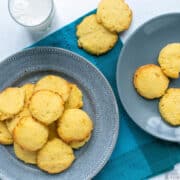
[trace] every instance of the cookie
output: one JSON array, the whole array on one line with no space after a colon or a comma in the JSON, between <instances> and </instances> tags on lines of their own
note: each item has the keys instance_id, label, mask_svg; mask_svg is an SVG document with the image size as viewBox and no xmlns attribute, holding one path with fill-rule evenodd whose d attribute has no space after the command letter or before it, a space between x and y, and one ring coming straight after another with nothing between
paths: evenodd
<instances>
[{"instance_id":1,"label":"cookie","mask_svg":"<svg viewBox=\"0 0 180 180\"><path fill-rule=\"evenodd\" d=\"M47 143L38 153L37 158L37 164L39 168L51 174L58 173L59 173L70 167L75 158L71 147L64 143L62 140L55 138Z\"/></svg>"},{"instance_id":2,"label":"cookie","mask_svg":"<svg viewBox=\"0 0 180 180\"><path fill-rule=\"evenodd\" d=\"M69 144L73 149L78 149L83 146L90 140L91 136L91 133L85 140L81 141L74 141Z\"/></svg>"},{"instance_id":3,"label":"cookie","mask_svg":"<svg viewBox=\"0 0 180 180\"><path fill-rule=\"evenodd\" d=\"M32 97L29 105L29 109L33 117L46 125L48 125L52 123L58 119L62 114L64 109L64 103L62 99L58 94L48 90L40 90L42 91L37 91Z\"/></svg>"},{"instance_id":4,"label":"cookie","mask_svg":"<svg viewBox=\"0 0 180 180\"><path fill-rule=\"evenodd\" d=\"M114 47L118 39L118 35L115 33L110 32L97 22L95 13L94 14L84 18L82 22L77 26L77 30L76 34L78 38L78 45L81 49L82 48L88 52L95 55L100 55L105 53Z\"/></svg>"},{"instance_id":5,"label":"cookie","mask_svg":"<svg viewBox=\"0 0 180 180\"><path fill-rule=\"evenodd\" d=\"M158 61L162 69L165 74L166 75L171 78L177 78L179 77L180 67L180 43L171 43L164 47L160 52L159 56Z\"/></svg>"},{"instance_id":6,"label":"cookie","mask_svg":"<svg viewBox=\"0 0 180 180\"><path fill-rule=\"evenodd\" d=\"M24 105L25 95L24 91L20 88L8 88L6 89L2 92L0 94L0 112L2 112L4 114L11 115L9 116L15 115L21 111Z\"/></svg>"},{"instance_id":7,"label":"cookie","mask_svg":"<svg viewBox=\"0 0 180 180\"><path fill-rule=\"evenodd\" d=\"M159 110L161 115L164 119L165 121L171 125L175 126L180 125L180 114L179 110L180 104L180 89L178 88L171 88L169 89L168 89L165 95L160 99L159 106Z\"/></svg>"},{"instance_id":8,"label":"cookie","mask_svg":"<svg viewBox=\"0 0 180 180\"><path fill-rule=\"evenodd\" d=\"M97 11L97 21L110 31L112 32L116 32L118 33L128 29L131 23L132 19L132 12L128 5L122 0L101 0L101 2L99 4Z\"/></svg>"},{"instance_id":9,"label":"cookie","mask_svg":"<svg viewBox=\"0 0 180 180\"><path fill-rule=\"evenodd\" d=\"M35 120L31 117L26 116L26 117L21 118L17 125L16 126L13 132L14 141L23 148L30 151L36 151L42 148L43 145L47 142L48 136L48 132L49 132L47 127Z\"/></svg>"},{"instance_id":10,"label":"cookie","mask_svg":"<svg viewBox=\"0 0 180 180\"><path fill-rule=\"evenodd\" d=\"M16 126L21 118L26 116L30 116L31 115L28 109L26 108L25 107L22 111L13 118L5 121L8 129L11 134L13 134L13 131Z\"/></svg>"},{"instance_id":11,"label":"cookie","mask_svg":"<svg viewBox=\"0 0 180 180\"><path fill-rule=\"evenodd\" d=\"M65 109L80 108L83 106L83 101L82 99L83 95L81 91L78 87L77 85L73 84L71 86L71 91L68 99L66 103L65 104Z\"/></svg>"},{"instance_id":12,"label":"cookie","mask_svg":"<svg viewBox=\"0 0 180 180\"><path fill-rule=\"evenodd\" d=\"M53 124L52 122L51 126L50 124L48 128L49 128L49 135L48 139L51 140L55 138L58 138L57 129L57 125L55 121Z\"/></svg>"},{"instance_id":13,"label":"cookie","mask_svg":"<svg viewBox=\"0 0 180 180\"><path fill-rule=\"evenodd\" d=\"M35 85L30 83L26 84L21 87L25 92L25 106L27 107L29 104L30 98L32 97L34 90Z\"/></svg>"},{"instance_id":14,"label":"cookie","mask_svg":"<svg viewBox=\"0 0 180 180\"><path fill-rule=\"evenodd\" d=\"M0 122L0 144L9 145L13 143L13 139L9 131L8 130L6 125L5 122Z\"/></svg>"},{"instance_id":15,"label":"cookie","mask_svg":"<svg viewBox=\"0 0 180 180\"><path fill-rule=\"evenodd\" d=\"M169 80L164 74L159 66L152 64L148 64L143 66L142 66L137 69L134 75L134 85L138 93L142 96L148 99L152 99L161 97L165 92L168 87L169 83Z\"/></svg>"},{"instance_id":16,"label":"cookie","mask_svg":"<svg viewBox=\"0 0 180 180\"><path fill-rule=\"evenodd\" d=\"M65 110L65 111L60 119L59 118L58 125L58 134L66 143L70 143L74 141L82 141L86 139L89 135L91 132L93 128L93 124L91 119L90 118L87 114L87 113L82 110L78 109L67 109L69 110Z\"/></svg>"},{"instance_id":17,"label":"cookie","mask_svg":"<svg viewBox=\"0 0 180 180\"><path fill-rule=\"evenodd\" d=\"M17 158L26 163L31 164L36 164L37 152L29 151L23 148L16 143L14 143L14 152Z\"/></svg>"},{"instance_id":18,"label":"cookie","mask_svg":"<svg viewBox=\"0 0 180 180\"><path fill-rule=\"evenodd\" d=\"M44 90L48 90L58 93L62 98L65 103L68 98L70 93L70 89L71 90L69 83L64 79L58 76L50 75L44 77L38 81L35 87L35 91Z\"/></svg>"}]
</instances>

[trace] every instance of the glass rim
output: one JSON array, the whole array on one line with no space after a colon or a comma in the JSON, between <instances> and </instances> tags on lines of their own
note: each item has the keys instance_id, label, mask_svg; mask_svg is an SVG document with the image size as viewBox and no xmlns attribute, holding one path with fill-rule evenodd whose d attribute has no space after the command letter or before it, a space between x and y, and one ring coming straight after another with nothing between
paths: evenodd
<instances>
[{"instance_id":1,"label":"glass rim","mask_svg":"<svg viewBox=\"0 0 180 180\"><path fill-rule=\"evenodd\" d=\"M12 11L11 13L10 2L11 1L13 0L8 0L8 10L11 17L16 23L24 27L31 28L40 26L44 24L50 17L53 13L54 8L54 4L53 0L49 0L51 1L51 11L50 9L49 13L45 19L40 23L36 25L26 25L20 22L14 17Z\"/></svg>"}]
</instances>

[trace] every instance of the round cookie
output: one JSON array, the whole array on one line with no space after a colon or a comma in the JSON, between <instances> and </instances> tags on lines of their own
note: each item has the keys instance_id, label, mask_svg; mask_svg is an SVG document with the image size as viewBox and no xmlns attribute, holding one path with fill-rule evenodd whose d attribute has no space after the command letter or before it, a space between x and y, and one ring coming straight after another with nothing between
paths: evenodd
<instances>
[{"instance_id":1,"label":"round cookie","mask_svg":"<svg viewBox=\"0 0 180 180\"><path fill-rule=\"evenodd\" d=\"M137 69L134 75L134 85L138 93L142 96L148 99L152 99L161 97L165 92L168 87L169 83L169 80L164 74L159 66L152 64L148 64L143 66L142 66Z\"/></svg>"},{"instance_id":2,"label":"round cookie","mask_svg":"<svg viewBox=\"0 0 180 180\"><path fill-rule=\"evenodd\" d=\"M74 141L82 141L86 139L89 135L91 132L93 128L93 124L91 119L90 118L87 114L87 113L80 109L67 109L69 110L65 110L65 111L60 119L59 118L58 125L58 134L66 143L70 143Z\"/></svg>"},{"instance_id":3,"label":"round cookie","mask_svg":"<svg viewBox=\"0 0 180 180\"><path fill-rule=\"evenodd\" d=\"M74 141L69 144L73 149L78 149L83 146L90 140L91 136L91 133L85 140L81 141Z\"/></svg>"},{"instance_id":4,"label":"round cookie","mask_svg":"<svg viewBox=\"0 0 180 180\"><path fill-rule=\"evenodd\" d=\"M25 106L28 106L31 96L32 97L34 90L35 85L33 84L29 83L27 84L26 84L21 87L25 92Z\"/></svg>"},{"instance_id":5,"label":"round cookie","mask_svg":"<svg viewBox=\"0 0 180 180\"><path fill-rule=\"evenodd\" d=\"M21 118L26 116L30 116L31 115L28 109L26 108L24 108L21 112L11 119L5 121L8 129L11 134L13 134L13 131L16 126Z\"/></svg>"},{"instance_id":6,"label":"round cookie","mask_svg":"<svg viewBox=\"0 0 180 180\"><path fill-rule=\"evenodd\" d=\"M65 104L65 109L80 108L83 106L83 101L82 99L83 95L81 91L77 86L78 85L72 84L71 87L71 91L68 99L66 103Z\"/></svg>"},{"instance_id":7,"label":"round cookie","mask_svg":"<svg viewBox=\"0 0 180 180\"><path fill-rule=\"evenodd\" d=\"M65 103L68 98L70 93L70 91L71 89L68 82L64 79L58 76L50 75L44 77L38 81L35 87L35 91L44 90L48 90L58 93L62 98Z\"/></svg>"},{"instance_id":8,"label":"round cookie","mask_svg":"<svg viewBox=\"0 0 180 180\"><path fill-rule=\"evenodd\" d=\"M8 130L6 125L5 122L0 122L0 144L9 145L13 143L13 139L9 131Z\"/></svg>"},{"instance_id":9,"label":"round cookie","mask_svg":"<svg viewBox=\"0 0 180 180\"><path fill-rule=\"evenodd\" d=\"M160 52L159 56L158 61L162 69L165 74L166 75L171 78L177 78L179 77L180 67L180 43L171 43L164 47Z\"/></svg>"},{"instance_id":10,"label":"round cookie","mask_svg":"<svg viewBox=\"0 0 180 180\"><path fill-rule=\"evenodd\" d=\"M42 90L38 91L32 96L31 101L29 105L29 109L33 117L46 125L48 125L55 121L62 115L64 108L64 103L62 99L58 94L48 90Z\"/></svg>"},{"instance_id":11,"label":"round cookie","mask_svg":"<svg viewBox=\"0 0 180 180\"><path fill-rule=\"evenodd\" d=\"M97 11L97 20L100 24L101 22L105 28L112 32L116 32L118 33L128 29L131 23L132 19L132 12L128 5L122 0L101 0L101 2L99 4Z\"/></svg>"},{"instance_id":12,"label":"round cookie","mask_svg":"<svg viewBox=\"0 0 180 180\"><path fill-rule=\"evenodd\" d=\"M21 118L20 120L16 126L13 132L14 141L18 144L23 148L30 151L36 151L42 148L43 145L47 142L48 136L48 128L42 124L38 122L31 117L26 116L26 117Z\"/></svg>"},{"instance_id":13,"label":"round cookie","mask_svg":"<svg viewBox=\"0 0 180 180\"><path fill-rule=\"evenodd\" d=\"M94 14L84 18L82 22L77 26L77 30L76 34L79 39L78 40L78 45L79 47L84 49L88 52L95 55L100 55L107 52L108 51L113 48L116 43L118 39L118 35L115 33L111 33L100 24L97 22L95 13Z\"/></svg>"},{"instance_id":14,"label":"round cookie","mask_svg":"<svg viewBox=\"0 0 180 180\"><path fill-rule=\"evenodd\" d=\"M168 123L174 126L180 125L180 113L179 109L180 105L180 89L178 88L172 88L168 89L165 95L160 99L159 106L159 110L161 115L167 123Z\"/></svg>"},{"instance_id":15,"label":"round cookie","mask_svg":"<svg viewBox=\"0 0 180 180\"><path fill-rule=\"evenodd\" d=\"M21 111L24 105L25 95L24 91L20 88L8 88L6 89L2 92L0 94L0 112L4 113L2 114L15 115Z\"/></svg>"},{"instance_id":16,"label":"round cookie","mask_svg":"<svg viewBox=\"0 0 180 180\"><path fill-rule=\"evenodd\" d=\"M35 151L29 151L23 148L16 143L14 143L14 150L16 157L22 161L26 162L24 163L32 164L36 164L37 152Z\"/></svg>"},{"instance_id":17,"label":"round cookie","mask_svg":"<svg viewBox=\"0 0 180 180\"><path fill-rule=\"evenodd\" d=\"M37 158L37 164L39 168L47 172L52 174L57 173L59 173L70 167L75 158L71 147L66 144L61 140L57 138L55 138L47 143L38 153Z\"/></svg>"}]
</instances>

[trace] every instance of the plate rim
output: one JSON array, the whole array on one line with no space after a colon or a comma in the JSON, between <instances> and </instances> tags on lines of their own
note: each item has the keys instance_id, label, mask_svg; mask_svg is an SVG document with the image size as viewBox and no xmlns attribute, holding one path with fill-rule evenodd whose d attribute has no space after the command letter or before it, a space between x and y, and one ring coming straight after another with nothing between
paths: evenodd
<instances>
[{"instance_id":1,"label":"plate rim","mask_svg":"<svg viewBox=\"0 0 180 180\"><path fill-rule=\"evenodd\" d=\"M135 31L129 36L125 42L119 55L117 64L116 69L116 83L118 91L119 98L124 108L124 109L132 121L142 130L147 133L159 139L166 141L175 142L179 142L179 141L173 138L172 138L165 136L159 136L150 131L146 129L139 123L137 123L131 115L130 111L127 109L129 109L122 97L122 95L120 85L120 79L119 75L118 70L121 65L121 59L123 55L126 48L127 48L130 41L139 30L143 28L150 23L151 23L155 20L156 20L170 16L180 16L180 13L178 12L170 12L172 13L167 13L155 16L156 17L151 18L143 23L135 29Z\"/></svg>"},{"instance_id":2,"label":"plate rim","mask_svg":"<svg viewBox=\"0 0 180 180\"><path fill-rule=\"evenodd\" d=\"M31 52L39 50L39 51L43 50L47 52L48 51L53 51L58 52L69 55L83 62L84 64L84 62L93 68L99 75L106 84L113 99L112 100L115 109L114 120L116 121L114 121L116 129L115 129L112 137L111 146L109 146L105 156L103 159L99 160L99 163L97 167L95 168L88 174L86 176L87 179L91 179L94 177L101 171L108 161L113 152L114 149L117 141L118 139L120 122L118 105L117 102L114 92L110 84L106 78L100 70L93 64L84 57L72 51L62 48L58 47L46 46L38 46L36 47L29 47L23 50L17 52L5 58L0 62L0 66L7 62L8 61L16 61L15 57L25 54L23 53ZM4 176L4 175L0 173L0 175Z\"/></svg>"}]
</instances>

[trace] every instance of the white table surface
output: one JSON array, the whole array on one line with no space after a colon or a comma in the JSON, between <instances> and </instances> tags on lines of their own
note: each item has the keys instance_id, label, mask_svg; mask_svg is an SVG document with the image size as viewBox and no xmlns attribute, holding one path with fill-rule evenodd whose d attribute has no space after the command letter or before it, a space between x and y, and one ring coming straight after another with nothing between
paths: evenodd
<instances>
[{"instance_id":1,"label":"white table surface","mask_svg":"<svg viewBox=\"0 0 180 180\"><path fill-rule=\"evenodd\" d=\"M94 9L97 7L99 0L54 0L55 6L56 11L54 20L50 31L42 36L33 36L25 29L19 25L14 22L11 18L8 12L8 0L0 0L0 61L12 54L33 43L40 39L44 36L60 28L81 16L89 11ZM131 33L140 25L151 18L161 14L172 12L180 12L180 0L125 0L133 10L133 21L131 26L129 30L122 34L121 37L122 41L125 42ZM157 179L165 179L163 175Z\"/></svg>"}]
</instances>

